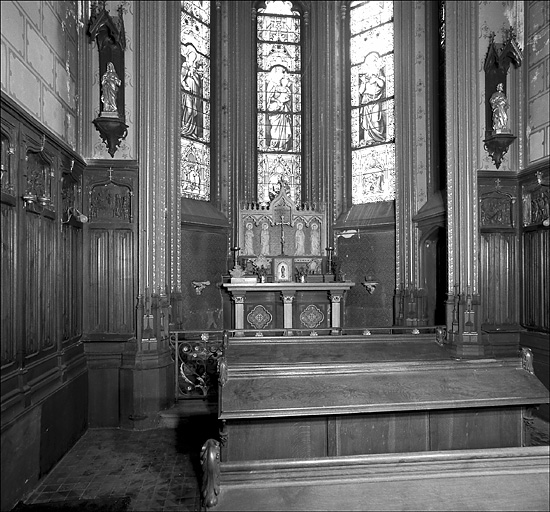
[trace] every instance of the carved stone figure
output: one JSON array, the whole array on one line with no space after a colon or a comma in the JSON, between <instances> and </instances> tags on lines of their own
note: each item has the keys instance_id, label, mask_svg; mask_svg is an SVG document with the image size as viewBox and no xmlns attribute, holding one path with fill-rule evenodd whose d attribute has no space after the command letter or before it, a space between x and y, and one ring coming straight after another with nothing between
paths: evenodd
<instances>
[{"instance_id":1,"label":"carved stone figure","mask_svg":"<svg viewBox=\"0 0 550 512\"><path fill-rule=\"evenodd\" d=\"M246 225L246 229L244 237L245 238L243 255L254 255L253 240L254 238L253 225L250 221Z\"/></svg>"},{"instance_id":2,"label":"carved stone figure","mask_svg":"<svg viewBox=\"0 0 550 512\"><path fill-rule=\"evenodd\" d=\"M493 115L493 130L497 133L508 132L508 116L507 112L509 107L508 101L503 91L503 83L498 83L496 92L492 95L490 99Z\"/></svg>"},{"instance_id":3,"label":"carved stone figure","mask_svg":"<svg viewBox=\"0 0 550 512\"><path fill-rule=\"evenodd\" d=\"M305 254L305 234L303 230L303 223L298 222L296 226L295 239L295 255L297 256Z\"/></svg>"},{"instance_id":4,"label":"carved stone figure","mask_svg":"<svg viewBox=\"0 0 550 512\"><path fill-rule=\"evenodd\" d=\"M117 74L113 63L109 62L107 65L107 69L101 80L102 88L102 94L101 99L103 106L103 112L117 112L117 95L121 82Z\"/></svg>"},{"instance_id":5,"label":"carved stone figure","mask_svg":"<svg viewBox=\"0 0 550 512\"><path fill-rule=\"evenodd\" d=\"M315 223L314 222L311 226L311 254L314 255L320 255L321 253L319 225Z\"/></svg>"},{"instance_id":6,"label":"carved stone figure","mask_svg":"<svg viewBox=\"0 0 550 512\"><path fill-rule=\"evenodd\" d=\"M263 222L265 223L262 223L262 229L260 234L261 250L261 254L264 255L269 255L270 251L270 240L269 225L267 222Z\"/></svg>"}]
</instances>

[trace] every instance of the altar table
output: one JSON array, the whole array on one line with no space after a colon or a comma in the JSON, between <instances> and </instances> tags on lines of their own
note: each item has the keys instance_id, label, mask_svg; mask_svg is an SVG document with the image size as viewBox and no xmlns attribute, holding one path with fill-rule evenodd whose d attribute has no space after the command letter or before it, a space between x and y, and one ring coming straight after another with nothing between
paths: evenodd
<instances>
[{"instance_id":1,"label":"altar table","mask_svg":"<svg viewBox=\"0 0 550 512\"><path fill-rule=\"evenodd\" d=\"M245 329L254 329L258 330L280 328L284 329L286 335L291 335L294 329L310 329L330 327L332 334L339 334L342 324L342 304L345 292L356 284L346 281L344 282L303 282L241 283L223 283L222 286L228 290L234 302L234 329L238 331L237 335L242 336ZM282 326L277 312L282 303Z\"/></svg>"}]
</instances>

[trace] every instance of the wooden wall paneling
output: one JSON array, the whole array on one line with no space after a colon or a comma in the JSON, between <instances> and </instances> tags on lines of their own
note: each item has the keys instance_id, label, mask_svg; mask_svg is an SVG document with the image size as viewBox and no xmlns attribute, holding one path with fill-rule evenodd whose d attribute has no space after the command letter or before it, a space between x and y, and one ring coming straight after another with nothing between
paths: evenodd
<instances>
[{"instance_id":1,"label":"wooden wall paneling","mask_svg":"<svg viewBox=\"0 0 550 512\"><path fill-rule=\"evenodd\" d=\"M2 344L2 488L15 490L8 499L2 491L2 508L35 485L39 477L58 461L81 434L87 425L87 369L82 346L79 342L81 331L80 312L82 307L81 280L78 274L82 272L82 226L74 223L70 226L61 224L63 209L66 205L63 195L62 174L73 175L71 200L76 206L78 174L85 163L76 153L2 94L2 175L0 196L2 240L2 320L1 324ZM4 457L5 446L15 446L15 456ZM67 406L66 414L55 416L61 403Z\"/></svg>"},{"instance_id":2,"label":"wooden wall paneling","mask_svg":"<svg viewBox=\"0 0 550 512\"><path fill-rule=\"evenodd\" d=\"M512 325L518 323L519 296L516 283L518 254L516 249L517 237L515 233L481 233L480 249L481 265L481 273L482 323L493 325Z\"/></svg>"},{"instance_id":3,"label":"wooden wall paneling","mask_svg":"<svg viewBox=\"0 0 550 512\"><path fill-rule=\"evenodd\" d=\"M523 232L523 309L522 313L523 323L526 327L548 331L550 330L550 302L548 297L549 283L548 261L550 248L550 230L531 230Z\"/></svg>"},{"instance_id":4,"label":"wooden wall paneling","mask_svg":"<svg viewBox=\"0 0 550 512\"><path fill-rule=\"evenodd\" d=\"M135 306L136 302L135 277L137 272L136 249L136 231L137 227L134 194L136 183L135 173L126 166L120 167L115 171L111 168L107 170L104 164L95 164L86 169L84 178L85 200L84 210L90 219L84 230L84 290L85 295L84 328L87 339L130 339L135 334Z\"/></svg>"},{"instance_id":5,"label":"wooden wall paneling","mask_svg":"<svg viewBox=\"0 0 550 512\"><path fill-rule=\"evenodd\" d=\"M522 412L521 407L497 407L493 408L467 409L456 409L445 411L431 411L429 423L430 433L430 450L454 450L488 448L497 448L522 446Z\"/></svg>"},{"instance_id":6,"label":"wooden wall paneling","mask_svg":"<svg viewBox=\"0 0 550 512\"><path fill-rule=\"evenodd\" d=\"M86 331L90 333L100 332L108 332L108 316L109 305L108 301L109 297L107 276L109 271L109 234L107 230L99 229L90 229L89 234L89 255L90 259L88 267L88 273L89 279L87 289L87 320Z\"/></svg>"},{"instance_id":7,"label":"wooden wall paneling","mask_svg":"<svg viewBox=\"0 0 550 512\"><path fill-rule=\"evenodd\" d=\"M522 172L519 177L521 204L521 235L522 251L521 256L523 264L521 273L522 281L522 294L521 325L531 330L546 332L550 332L550 259L549 255L550 245L550 173L548 169L548 159Z\"/></svg>"},{"instance_id":8,"label":"wooden wall paneling","mask_svg":"<svg viewBox=\"0 0 550 512\"><path fill-rule=\"evenodd\" d=\"M1 235L2 249L1 256L2 260L1 271L1 299L2 303L0 332L1 340L1 363L2 369L15 363L16 356L15 303L16 292L15 285L16 260L15 259L15 229L16 217L14 205L2 202L1 207Z\"/></svg>"},{"instance_id":9,"label":"wooden wall paneling","mask_svg":"<svg viewBox=\"0 0 550 512\"><path fill-rule=\"evenodd\" d=\"M340 452L334 455L355 455L423 451L430 449L428 436L429 428L428 413L422 411L402 414L384 413L378 413L366 415L358 415L342 416L339 435L340 443Z\"/></svg>"},{"instance_id":10,"label":"wooden wall paneling","mask_svg":"<svg viewBox=\"0 0 550 512\"><path fill-rule=\"evenodd\" d=\"M18 123L16 119L3 111L0 124L1 148L0 216L0 235L2 244L1 255L2 260L1 271L1 299L2 305L1 312L0 333L1 345L0 362L3 372L14 371L16 364L17 349L16 342L16 312L17 290L16 286L17 254L16 240L17 232L17 203L16 196L18 189L17 185L18 131Z\"/></svg>"},{"instance_id":11,"label":"wooden wall paneling","mask_svg":"<svg viewBox=\"0 0 550 512\"><path fill-rule=\"evenodd\" d=\"M268 421L262 420L232 421L227 431L228 436L226 456L228 461L264 460L273 459L311 458L327 456L327 425L326 418L320 417L309 417L307 418L290 418L272 419ZM267 438L270 442L266 443Z\"/></svg>"},{"instance_id":12,"label":"wooden wall paneling","mask_svg":"<svg viewBox=\"0 0 550 512\"><path fill-rule=\"evenodd\" d=\"M114 259L113 264L114 270L113 274L112 289L113 302L109 319L110 325L110 332L117 332L130 334L134 334L135 298L133 286L134 242L134 234L132 230L126 229L120 229L112 233L112 242Z\"/></svg>"}]
</instances>

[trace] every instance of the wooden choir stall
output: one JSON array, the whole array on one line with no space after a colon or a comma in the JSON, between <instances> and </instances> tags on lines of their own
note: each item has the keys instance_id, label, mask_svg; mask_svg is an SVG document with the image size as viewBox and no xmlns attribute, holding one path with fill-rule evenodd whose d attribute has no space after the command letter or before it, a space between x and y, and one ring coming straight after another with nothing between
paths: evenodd
<instances>
[{"instance_id":1,"label":"wooden choir stall","mask_svg":"<svg viewBox=\"0 0 550 512\"><path fill-rule=\"evenodd\" d=\"M442 327L346 330L340 305L352 284L333 274L326 258L306 243L303 256L300 244L293 246L298 222L304 227L318 223L322 247L327 243L322 210L297 210L282 190L268 209L242 208L240 247L246 246L246 231L249 235L247 254L238 256L232 278L223 285L234 302L234 329L224 337L224 354L219 363L219 439L209 439L201 450L203 506L212 510L548 510L549 446L528 446L532 408L549 402L548 391L534 375L530 350L524 349L519 358L453 359ZM300 276L301 259L319 259L321 270ZM269 251L262 253L260 236L263 223L271 229ZM268 272L258 270L263 263Z\"/></svg>"}]
</instances>

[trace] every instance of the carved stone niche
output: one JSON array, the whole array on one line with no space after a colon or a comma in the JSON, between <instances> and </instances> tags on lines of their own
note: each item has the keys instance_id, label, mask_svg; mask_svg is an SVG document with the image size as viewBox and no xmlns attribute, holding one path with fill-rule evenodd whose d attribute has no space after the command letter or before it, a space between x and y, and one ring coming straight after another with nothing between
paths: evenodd
<instances>
[{"instance_id":1,"label":"carved stone niche","mask_svg":"<svg viewBox=\"0 0 550 512\"><path fill-rule=\"evenodd\" d=\"M88 30L89 40L96 40L99 53L100 95L100 114L93 122L107 148L109 153L113 158L121 142L126 138L128 127L125 123L125 85L124 81L125 69L124 61L125 37L122 6L118 7L118 19L113 20L105 8L105 1L92 4L92 10Z\"/></svg>"},{"instance_id":2,"label":"carved stone niche","mask_svg":"<svg viewBox=\"0 0 550 512\"><path fill-rule=\"evenodd\" d=\"M521 65L522 53L516 40L516 36L512 27L510 27L507 40L500 44L494 42L494 34L491 35L491 40L484 63L485 79L486 114L485 148L493 161L497 169L501 166L502 159L507 152L509 147L517 137L511 133L508 115L509 103L506 95L507 75L510 64L514 64L516 68Z\"/></svg>"}]
</instances>

